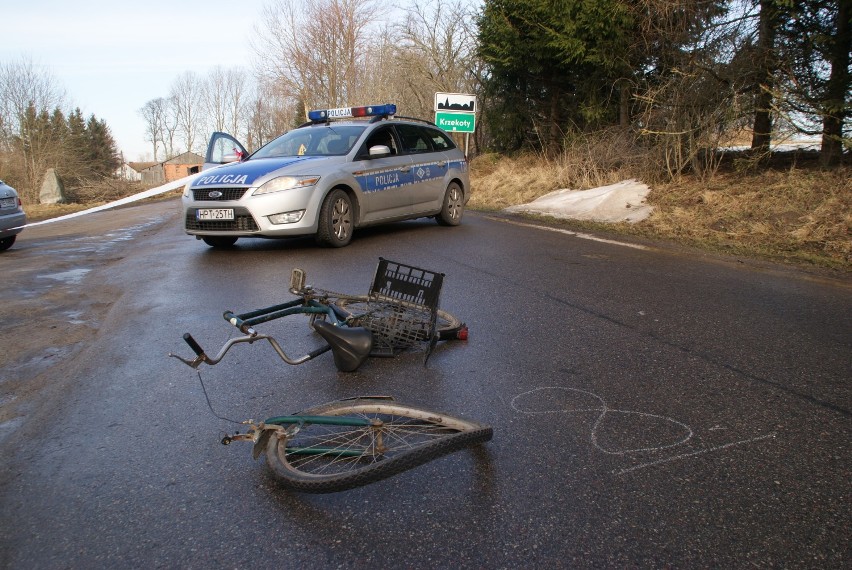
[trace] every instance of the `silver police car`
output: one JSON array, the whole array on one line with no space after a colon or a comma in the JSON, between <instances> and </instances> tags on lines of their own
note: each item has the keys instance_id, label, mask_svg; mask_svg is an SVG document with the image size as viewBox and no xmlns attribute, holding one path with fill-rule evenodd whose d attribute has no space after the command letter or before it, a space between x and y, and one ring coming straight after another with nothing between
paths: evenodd
<instances>
[{"instance_id":1,"label":"silver police car","mask_svg":"<svg viewBox=\"0 0 852 570\"><path fill-rule=\"evenodd\" d=\"M211 138L203 171L185 186L183 196L185 231L213 247L230 247L241 237L275 238L315 234L318 243L341 248L349 243L355 228L387 222L433 216L440 225L454 226L460 223L470 192L468 164L465 155L445 132L429 122L395 117L396 105L373 106L310 111L310 122L277 138L250 155L236 139L224 133L215 133Z\"/></svg>"}]
</instances>

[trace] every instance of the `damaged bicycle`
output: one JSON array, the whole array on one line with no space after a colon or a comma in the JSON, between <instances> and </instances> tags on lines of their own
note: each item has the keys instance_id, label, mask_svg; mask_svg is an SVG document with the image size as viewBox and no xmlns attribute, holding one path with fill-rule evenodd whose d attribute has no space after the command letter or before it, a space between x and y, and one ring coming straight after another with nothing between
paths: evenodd
<instances>
[{"instance_id":1,"label":"damaged bicycle","mask_svg":"<svg viewBox=\"0 0 852 570\"><path fill-rule=\"evenodd\" d=\"M300 269L293 269L289 290L297 299L274 306L238 314L228 310L222 316L244 335L227 341L214 357L209 356L188 332L183 338L197 356L191 359L169 354L191 367L217 364L234 345L266 340L284 362L294 365L301 364L328 351L332 352L336 367L343 372L355 372L369 356L392 356L419 343L427 345L426 359L439 340L467 340L468 327L456 317L438 308L443 274L380 258L371 289L367 295L340 294L306 285L306 273ZM294 414L271 417L261 422L246 420L247 432L226 436L221 442L252 441L255 460L264 453L270 467L286 488L300 492L321 493L347 490L389 477L455 451L489 441L494 433L490 426L451 415L397 402L389 396L369 396L346 399L317 406ZM259 332L255 327L269 321L299 314L308 315L310 325L325 341L325 345L300 357L291 357L274 337Z\"/></svg>"}]
</instances>

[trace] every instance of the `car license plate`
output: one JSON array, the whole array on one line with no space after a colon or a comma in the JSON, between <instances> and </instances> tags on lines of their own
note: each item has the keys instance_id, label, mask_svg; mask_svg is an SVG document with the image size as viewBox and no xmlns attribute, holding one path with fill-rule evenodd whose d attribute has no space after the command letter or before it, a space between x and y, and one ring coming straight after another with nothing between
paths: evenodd
<instances>
[{"instance_id":1,"label":"car license plate","mask_svg":"<svg viewBox=\"0 0 852 570\"><path fill-rule=\"evenodd\" d=\"M17 202L15 198L4 198L0 200L0 208L5 209L12 209L17 207Z\"/></svg>"},{"instance_id":2,"label":"car license plate","mask_svg":"<svg viewBox=\"0 0 852 570\"><path fill-rule=\"evenodd\" d=\"M198 209L196 212L196 217L198 221L230 220L234 220L234 209Z\"/></svg>"}]
</instances>

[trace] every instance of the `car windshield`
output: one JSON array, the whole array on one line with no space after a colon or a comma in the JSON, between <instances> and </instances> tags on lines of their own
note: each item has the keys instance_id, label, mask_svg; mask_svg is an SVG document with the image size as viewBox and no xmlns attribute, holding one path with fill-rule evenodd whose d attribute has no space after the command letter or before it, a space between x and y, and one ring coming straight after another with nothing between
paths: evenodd
<instances>
[{"instance_id":1,"label":"car windshield","mask_svg":"<svg viewBox=\"0 0 852 570\"><path fill-rule=\"evenodd\" d=\"M366 126L356 125L330 125L326 126L312 126L292 130L267 144L252 155L250 159L263 158L302 156L338 156L347 154L352 148L366 128Z\"/></svg>"}]
</instances>

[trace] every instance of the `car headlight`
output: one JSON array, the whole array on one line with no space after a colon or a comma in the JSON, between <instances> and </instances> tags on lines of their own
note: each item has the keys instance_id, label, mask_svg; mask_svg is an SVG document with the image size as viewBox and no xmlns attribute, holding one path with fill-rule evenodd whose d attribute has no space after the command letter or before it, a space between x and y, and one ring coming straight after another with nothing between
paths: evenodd
<instances>
[{"instance_id":1,"label":"car headlight","mask_svg":"<svg viewBox=\"0 0 852 570\"><path fill-rule=\"evenodd\" d=\"M190 189L192 182L186 183L183 189L183 197L188 199L191 195L191 191Z\"/></svg>"},{"instance_id":2,"label":"car headlight","mask_svg":"<svg viewBox=\"0 0 852 570\"><path fill-rule=\"evenodd\" d=\"M305 187L313 186L320 180L320 176L283 176L271 180L265 183L253 192L253 195L259 195Z\"/></svg>"}]
</instances>

